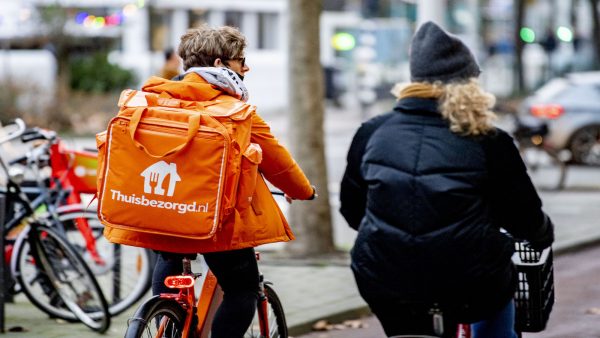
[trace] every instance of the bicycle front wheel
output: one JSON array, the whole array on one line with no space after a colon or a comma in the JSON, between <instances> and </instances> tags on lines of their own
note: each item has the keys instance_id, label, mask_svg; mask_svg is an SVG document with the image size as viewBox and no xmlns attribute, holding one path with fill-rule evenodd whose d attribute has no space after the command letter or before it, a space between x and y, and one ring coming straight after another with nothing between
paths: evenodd
<instances>
[{"instance_id":1,"label":"bicycle front wheel","mask_svg":"<svg viewBox=\"0 0 600 338\"><path fill-rule=\"evenodd\" d=\"M96 332L104 332L110 327L110 316L107 303L98 284L91 271L84 261L64 238L48 227L37 225L33 225L27 234L28 238L21 246L17 254L17 273L15 277L29 300L36 306L49 314L58 310L64 316L70 316L76 318Z\"/></svg>"},{"instance_id":2,"label":"bicycle front wheel","mask_svg":"<svg viewBox=\"0 0 600 338\"><path fill-rule=\"evenodd\" d=\"M258 303L258 309L250 327L244 336L244 338L263 338L260 331L261 323L268 323L268 334L267 338L288 338L288 331L285 316L281 302L275 291L269 285L265 285L264 288L265 295L267 296L268 305L266 311L263 310L260 305L260 300Z\"/></svg>"},{"instance_id":3,"label":"bicycle front wheel","mask_svg":"<svg viewBox=\"0 0 600 338\"><path fill-rule=\"evenodd\" d=\"M154 296L140 306L133 316L128 321L128 327L124 337L127 338L140 338L144 337L151 338L157 337L172 338L181 338L186 317L186 313L179 303L172 299L165 299L158 296Z\"/></svg>"},{"instance_id":4,"label":"bicycle front wheel","mask_svg":"<svg viewBox=\"0 0 600 338\"><path fill-rule=\"evenodd\" d=\"M66 232L68 241L71 245L84 260L96 278L106 299L109 306L109 313L114 316L120 314L138 301L146 294L150 287L154 259L152 251L147 249L110 243L102 235L103 227L95 213L83 211L82 209L69 209L68 213L59 211L59 218ZM24 246L25 252L18 255L15 270L19 271L24 281L20 286L26 293L34 296L40 304L45 301L40 308L51 316L69 321L79 320L75 315L52 302L44 295L43 280L36 278L37 274L35 267L29 260L29 246ZM93 257L87 247L87 242L77 226L77 222L84 222L91 232L100 260ZM91 318L100 318L105 314L99 313L88 313Z\"/></svg>"}]
</instances>

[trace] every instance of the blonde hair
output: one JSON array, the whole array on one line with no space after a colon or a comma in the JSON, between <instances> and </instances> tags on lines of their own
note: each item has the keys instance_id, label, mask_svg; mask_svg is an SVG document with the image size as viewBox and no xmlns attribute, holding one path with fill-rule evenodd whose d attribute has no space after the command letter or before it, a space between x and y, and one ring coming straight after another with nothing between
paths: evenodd
<instances>
[{"instance_id":1,"label":"blonde hair","mask_svg":"<svg viewBox=\"0 0 600 338\"><path fill-rule=\"evenodd\" d=\"M223 26L214 28L205 24L196 28L189 29L181 38L178 50L178 55L182 58L184 70L194 67L212 67L216 59L231 60L244 57L244 50L246 46L246 40L243 34L237 28L228 26Z\"/></svg>"},{"instance_id":2,"label":"blonde hair","mask_svg":"<svg viewBox=\"0 0 600 338\"><path fill-rule=\"evenodd\" d=\"M464 82L457 82L445 83L437 82L433 83L423 82L418 82L407 84L396 84L391 92L399 99L407 97L436 98L440 101L440 112L443 117L449 121L451 131L455 133L467 136L475 136L486 134L495 129L493 122L497 117L490 109L494 106L495 102L494 95L484 91L479 84L477 78L472 78Z\"/></svg>"}]
</instances>

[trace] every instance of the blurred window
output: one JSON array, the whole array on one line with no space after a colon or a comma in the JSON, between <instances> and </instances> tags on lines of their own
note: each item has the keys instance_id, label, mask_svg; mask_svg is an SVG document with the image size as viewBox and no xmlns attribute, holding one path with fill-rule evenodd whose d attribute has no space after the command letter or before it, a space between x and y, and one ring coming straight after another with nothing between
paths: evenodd
<instances>
[{"instance_id":1,"label":"blurred window","mask_svg":"<svg viewBox=\"0 0 600 338\"><path fill-rule=\"evenodd\" d=\"M448 9L446 13L448 24L450 31L456 34L463 34L467 33L469 26L473 24L473 13L470 13L469 9L468 2L464 0L456 0L448 3Z\"/></svg>"},{"instance_id":2,"label":"blurred window","mask_svg":"<svg viewBox=\"0 0 600 338\"><path fill-rule=\"evenodd\" d=\"M170 11L165 9L161 9L152 7L150 10L150 37L149 35L151 50L161 52L169 47L170 19Z\"/></svg>"},{"instance_id":3,"label":"blurred window","mask_svg":"<svg viewBox=\"0 0 600 338\"><path fill-rule=\"evenodd\" d=\"M203 24L208 22L208 11L204 9L193 9L188 12L189 22L189 27L192 28L200 26Z\"/></svg>"},{"instance_id":4,"label":"blurred window","mask_svg":"<svg viewBox=\"0 0 600 338\"><path fill-rule=\"evenodd\" d=\"M225 24L226 26L230 26L240 28L242 27L242 17L243 13L239 11L229 11L225 12Z\"/></svg>"},{"instance_id":5,"label":"blurred window","mask_svg":"<svg viewBox=\"0 0 600 338\"><path fill-rule=\"evenodd\" d=\"M279 33L278 24L278 15L274 13L259 13L258 20L258 49L277 49L278 45L278 31Z\"/></svg>"}]
</instances>

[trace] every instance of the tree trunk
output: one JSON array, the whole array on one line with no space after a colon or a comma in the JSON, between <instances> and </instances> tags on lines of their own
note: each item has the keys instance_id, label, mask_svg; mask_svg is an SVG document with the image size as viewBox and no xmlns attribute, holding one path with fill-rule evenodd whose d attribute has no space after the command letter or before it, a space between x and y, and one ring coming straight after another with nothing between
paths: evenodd
<instances>
[{"instance_id":1,"label":"tree trunk","mask_svg":"<svg viewBox=\"0 0 600 338\"><path fill-rule=\"evenodd\" d=\"M321 0L288 0L289 15L289 110L290 114L289 125L290 144L293 155L312 183L316 186L319 197L312 201L295 201L290 208L289 221L297 239L291 242L287 248L289 253L294 256L305 256L322 254L334 251L331 214L329 202L327 174L324 140L324 98L323 71L320 63L319 40L319 22L322 5Z\"/></svg>"},{"instance_id":2,"label":"tree trunk","mask_svg":"<svg viewBox=\"0 0 600 338\"><path fill-rule=\"evenodd\" d=\"M596 67L598 64L598 59L600 56L600 19L598 15L598 0L590 0L591 11L593 24L592 29L592 39L594 47L595 54L594 63Z\"/></svg>"},{"instance_id":3,"label":"tree trunk","mask_svg":"<svg viewBox=\"0 0 600 338\"><path fill-rule=\"evenodd\" d=\"M524 22L525 10L525 0L516 0L515 13L516 17L515 24L516 24L515 31L515 75L514 73L515 78L514 85L515 83L514 93L521 93L525 88L523 70L522 54L523 54L524 43L520 36L520 31L523 26Z\"/></svg>"}]
</instances>

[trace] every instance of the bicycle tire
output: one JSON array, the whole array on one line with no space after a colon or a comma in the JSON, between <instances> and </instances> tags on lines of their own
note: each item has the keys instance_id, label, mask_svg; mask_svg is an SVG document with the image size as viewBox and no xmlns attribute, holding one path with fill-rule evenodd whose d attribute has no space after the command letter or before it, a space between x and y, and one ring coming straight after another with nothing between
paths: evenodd
<instances>
[{"instance_id":1,"label":"bicycle tire","mask_svg":"<svg viewBox=\"0 0 600 338\"><path fill-rule=\"evenodd\" d=\"M154 296L145 302L138 308L133 317L128 320L128 326L124 338L158 337L157 333L160 327L164 327L166 332L160 337L171 338L180 338L182 333L184 323L187 315L185 311L177 301L170 299L160 298L160 296ZM160 323L165 325L158 325Z\"/></svg>"},{"instance_id":2,"label":"bicycle tire","mask_svg":"<svg viewBox=\"0 0 600 338\"><path fill-rule=\"evenodd\" d=\"M50 314L49 307L53 310L60 309L62 313L69 313L91 329L101 333L106 332L110 326L110 316L106 300L96 279L83 259L71 245L60 235L52 229L45 226L38 225L27 228L27 241L22 244L17 254L18 262L28 261L32 263L27 266L20 265L15 276L26 296L32 303L43 311ZM35 269L35 277L31 280L26 279L27 275L22 273L22 269L30 268ZM25 287L34 283L42 289L44 296L30 292L32 288ZM96 314L93 318L92 313Z\"/></svg>"},{"instance_id":3,"label":"bicycle tire","mask_svg":"<svg viewBox=\"0 0 600 338\"><path fill-rule=\"evenodd\" d=\"M559 156L555 151L539 146L519 146L519 151L526 167L529 175L535 185L541 188L549 190L560 190L564 188L567 172L567 166L565 162L561 160Z\"/></svg>"},{"instance_id":4,"label":"bicycle tire","mask_svg":"<svg viewBox=\"0 0 600 338\"><path fill-rule=\"evenodd\" d=\"M58 217L67 233L67 237L70 243L83 258L94 274L99 283L105 297L109 305L109 313L114 316L123 312L139 301L150 289L152 273L154 262L154 255L152 250L109 243L102 235L103 227L95 213L70 208L68 212L59 213ZM98 265L87 252L84 239L73 223L77 218L84 218L92 228L99 254L109 263L103 267ZM79 320L75 315L59 307L55 307L49 302L42 309L52 317L73 321ZM22 255L16 263L15 271L21 271L24 280L32 280L36 272L21 267L26 264ZM30 294L43 295L43 286L39 286L32 283L23 283L20 288L27 288ZM114 252L120 252L119 256L129 261L136 260L135 269L126 268L132 264L126 264L114 256ZM88 314L93 318L99 318L103 316L102 312ZM120 279L115 278L115 266L120 267L119 272ZM118 290L123 297L116 297L115 285L119 284ZM51 300L44 297L37 297L42 300Z\"/></svg>"},{"instance_id":5,"label":"bicycle tire","mask_svg":"<svg viewBox=\"0 0 600 338\"><path fill-rule=\"evenodd\" d=\"M266 338L288 338L288 330L285 316L282 304L278 296L274 290L270 285L265 284L264 291L268 301L267 314L262 313L259 301L257 312L250 327L244 336L244 338L262 338L260 330L259 316L266 316L269 324L269 336Z\"/></svg>"},{"instance_id":6,"label":"bicycle tire","mask_svg":"<svg viewBox=\"0 0 600 338\"><path fill-rule=\"evenodd\" d=\"M75 247L91 269L100 283L104 294L108 302L110 314L114 316L123 312L135 304L146 295L151 286L153 269L155 260L153 251L148 249L111 243L103 235L104 226L100 222L96 213L87 211L71 209L67 212L62 212L59 208L59 218L67 232L67 237L70 243ZM78 219L84 219L89 225L96 240L97 251L106 263L105 265L100 264L92 258L86 248L84 239L74 223Z\"/></svg>"}]
</instances>

